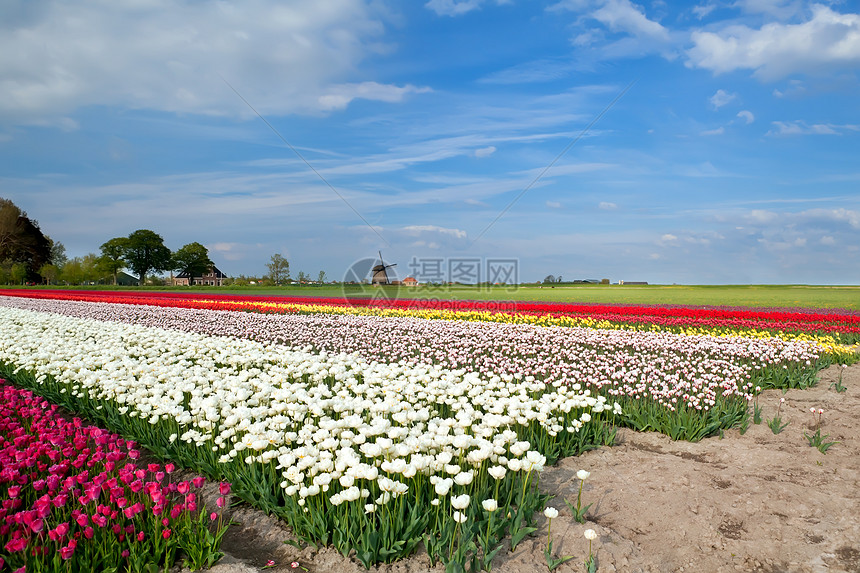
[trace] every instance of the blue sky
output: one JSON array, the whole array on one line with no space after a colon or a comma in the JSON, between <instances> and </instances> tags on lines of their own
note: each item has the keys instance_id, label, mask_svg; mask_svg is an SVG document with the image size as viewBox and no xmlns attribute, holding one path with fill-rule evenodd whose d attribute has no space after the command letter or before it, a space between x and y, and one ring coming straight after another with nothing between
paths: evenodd
<instances>
[{"instance_id":1,"label":"blue sky","mask_svg":"<svg viewBox=\"0 0 860 573\"><path fill-rule=\"evenodd\" d=\"M685 2L610 0L435 0L416 2L369 0L207 2L155 0L74 2L10 0L0 5L0 196L14 200L74 257L97 251L104 241L145 227L161 234L172 250L195 240L207 246L215 263L228 275L262 275L273 252L288 257L292 270L341 278L353 262L381 251L405 276L411 261L518 259L519 280L534 281L547 276L693 284L744 283L859 284L860 278L860 19L859 2L756 0ZM242 98L290 143L285 144Z\"/></svg>"}]
</instances>

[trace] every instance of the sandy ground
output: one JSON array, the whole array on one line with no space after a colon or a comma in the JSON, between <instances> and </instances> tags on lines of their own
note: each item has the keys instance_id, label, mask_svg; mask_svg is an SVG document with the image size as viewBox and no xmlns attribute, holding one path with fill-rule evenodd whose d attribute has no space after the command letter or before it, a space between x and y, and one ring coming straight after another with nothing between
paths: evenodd
<instances>
[{"instance_id":1,"label":"sandy ground","mask_svg":"<svg viewBox=\"0 0 860 573\"><path fill-rule=\"evenodd\" d=\"M552 524L554 554L575 556L554 571L583 571L589 545L582 532L591 527L600 535L593 545L599 572L727 572L731 571L788 572L860 572L860 384L860 364L846 369L842 380L848 391L839 393L830 386L838 378L838 366L822 372L819 384L810 390L767 391L760 398L765 420L742 435L737 429L699 443L675 442L663 435L620 430L618 444L561 461L542 475L540 489L556 497L549 503L561 511ZM270 571L290 571L293 560L312 572L360 572L366 569L332 550L298 549L283 542L291 537L287 528L267 516L240 509L234 517L243 524L229 532L224 547L228 554L212 571L216 573L256 572L271 558L276 564ZM505 550L494 560L492 571L500 573L523 573L546 570L544 552L547 535L546 518L539 516L540 529L511 552ZM579 483L574 473L580 468L592 472L583 490L583 504L593 503L586 524L575 523L563 499L574 501ZM392 573L443 571L441 566L432 569L423 550L408 559L371 570ZM823 409L821 429L835 444L824 454L809 445L804 433L812 433L815 420L808 409ZM781 418L791 423L777 436L765 423L775 415L780 396L785 398Z\"/></svg>"}]
</instances>

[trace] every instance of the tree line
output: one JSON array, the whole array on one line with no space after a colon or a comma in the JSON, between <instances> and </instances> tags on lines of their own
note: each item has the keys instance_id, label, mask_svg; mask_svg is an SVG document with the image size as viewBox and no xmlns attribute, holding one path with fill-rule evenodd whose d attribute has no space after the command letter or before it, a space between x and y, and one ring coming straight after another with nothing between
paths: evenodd
<instances>
[{"instance_id":1,"label":"tree line","mask_svg":"<svg viewBox=\"0 0 860 573\"><path fill-rule=\"evenodd\" d=\"M173 271L192 277L204 275L214 264L209 257L208 248L197 242L190 243L173 252L164 245L163 237L153 231L145 229L136 230L126 237L114 237L100 246L100 254L91 253L85 256L67 259L63 244L53 240L42 232L38 224L10 200L0 197L0 283L21 284L43 282L47 284L62 282L69 284L79 284L111 280L116 285L118 274L122 269L127 269L137 276L140 284L144 284L150 273Z\"/></svg>"},{"instance_id":2,"label":"tree line","mask_svg":"<svg viewBox=\"0 0 860 573\"><path fill-rule=\"evenodd\" d=\"M42 232L38 224L10 200L0 197L0 284L81 284L111 282L116 286L120 271L126 269L136 276L139 284L145 284L152 274L173 271L190 278L204 275L214 266L206 247L197 242L190 243L173 252L165 246L162 236L148 229L139 229L124 237L115 237L102 244L99 252L68 259L63 244L53 240ZM296 283L300 284L313 282L312 276L300 271L295 279L291 278L289 261L279 253L275 253L266 265L268 272L261 280L242 276L232 282L238 284L260 283L278 285ZM321 270L316 278L317 283L326 282L326 273Z\"/></svg>"},{"instance_id":3,"label":"tree line","mask_svg":"<svg viewBox=\"0 0 860 573\"><path fill-rule=\"evenodd\" d=\"M116 284L119 271L126 268L138 276L139 284L144 284L149 273L159 273L165 271L175 271L188 277L191 285L190 277L201 276L214 266L208 254L208 248L197 242L188 243L173 253L165 245L162 237L153 231L146 229L141 229L131 233L128 237L114 237L100 246L101 255L97 260L97 265L112 275L114 284Z\"/></svg>"}]
</instances>

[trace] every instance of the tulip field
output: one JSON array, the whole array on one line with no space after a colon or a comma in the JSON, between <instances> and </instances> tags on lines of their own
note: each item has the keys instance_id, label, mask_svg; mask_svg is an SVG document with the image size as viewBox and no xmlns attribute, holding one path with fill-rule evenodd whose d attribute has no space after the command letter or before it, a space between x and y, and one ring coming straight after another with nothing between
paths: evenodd
<instances>
[{"instance_id":1,"label":"tulip field","mask_svg":"<svg viewBox=\"0 0 860 573\"><path fill-rule=\"evenodd\" d=\"M0 435L0 571L88 571L98 559L105 569L140 570L144 552L161 568L180 556L194 569L212 564L225 526L220 517L223 495L216 510L198 508L191 482L172 480L165 468L174 464L221 483L222 492L282 518L303 543L331 546L368 566L405 557L423 543L432 562L442 562L449 571L488 569L506 537L514 547L533 531L534 514L547 504L538 484L542 468L559 459L613 443L616 427L662 432L674 439L695 441L749 424L748 405L764 388L803 388L814 384L819 368L858 361L860 312L835 310L704 308L452 301L311 299L162 293L7 290L0 292L0 374L4 379ZM161 462L136 468L137 443ZM57 418L57 405L88 421Z\"/></svg>"}]
</instances>

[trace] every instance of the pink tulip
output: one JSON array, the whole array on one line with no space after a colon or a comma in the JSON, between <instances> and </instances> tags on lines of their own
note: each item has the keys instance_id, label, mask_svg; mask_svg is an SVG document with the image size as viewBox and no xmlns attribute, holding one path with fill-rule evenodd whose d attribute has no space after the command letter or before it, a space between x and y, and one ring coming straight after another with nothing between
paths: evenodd
<instances>
[{"instance_id":1,"label":"pink tulip","mask_svg":"<svg viewBox=\"0 0 860 573\"><path fill-rule=\"evenodd\" d=\"M71 539L67 545L60 549L60 555L62 559L67 560L72 557L77 545L77 540Z\"/></svg>"}]
</instances>

